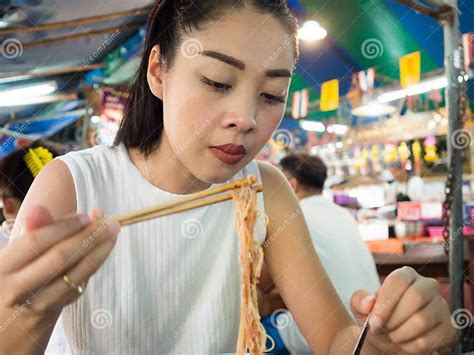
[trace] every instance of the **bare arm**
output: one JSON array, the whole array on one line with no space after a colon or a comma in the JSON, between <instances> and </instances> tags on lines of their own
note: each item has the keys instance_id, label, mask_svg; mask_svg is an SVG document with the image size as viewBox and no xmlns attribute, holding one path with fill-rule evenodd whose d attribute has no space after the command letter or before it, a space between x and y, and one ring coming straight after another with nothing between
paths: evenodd
<instances>
[{"instance_id":1,"label":"bare arm","mask_svg":"<svg viewBox=\"0 0 474 355\"><path fill-rule=\"evenodd\" d=\"M8 246L0 250L0 282L2 289L0 296L0 324L7 325L0 330L0 353L13 353L36 354L44 351L58 317L63 307L77 299L79 295L77 291L67 286L61 276L66 273L75 284L85 283L107 257L114 246L119 229L118 224L102 218L99 212L93 215L92 221L88 216L75 213L76 203L73 179L66 165L60 161L53 161L45 167L35 179L21 207L15 226L19 233Z\"/></svg>"},{"instance_id":2,"label":"bare arm","mask_svg":"<svg viewBox=\"0 0 474 355\"><path fill-rule=\"evenodd\" d=\"M62 219L76 212L76 199L75 188L72 176L68 168L65 163L59 160L55 160L44 168L34 181L22 204L18 215L16 219L16 223L22 223L26 211L32 206L37 205L41 205L50 213L54 220Z\"/></svg>"},{"instance_id":3,"label":"bare arm","mask_svg":"<svg viewBox=\"0 0 474 355\"><path fill-rule=\"evenodd\" d=\"M262 163L260 167L264 189L265 208L269 219L265 249L265 260L271 275L285 303L294 316L297 324L311 347L318 353L352 353L361 329L352 322L331 284L315 251L302 213L297 200L283 174L272 166ZM355 291L351 299L351 309L360 327L370 313L370 329L363 348L363 354L383 353L388 354L417 353L428 353L434 350L447 351L457 332L452 323L448 305L442 297L436 280L424 277L411 268L404 267L394 271L385 278L384 282L375 296L363 290Z\"/></svg>"},{"instance_id":4,"label":"bare arm","mask_svg":"<svg viewBox=\"0 0 474 355\"><path fill-rule=\"evenodd\" d=\"M352 335L359 330L345 310L322 265L316 253L310 238L309 232L298 202L284 176L275 168L269 165L261 163L260 167L264 192L265 209L269 219L267 230L267 239L264 244L265 262L276 286L284 302L293 315L297 324L308 342L314 351L326 354L336 350L342 353L350 353L353 349L357 338Z\"/></svg>"}]
</instances>

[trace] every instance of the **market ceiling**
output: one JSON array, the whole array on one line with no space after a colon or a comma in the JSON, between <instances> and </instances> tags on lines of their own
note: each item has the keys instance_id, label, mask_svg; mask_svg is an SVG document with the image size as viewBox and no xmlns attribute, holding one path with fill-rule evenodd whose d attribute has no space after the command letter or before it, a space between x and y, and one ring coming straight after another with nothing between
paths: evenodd
<instances>
[{"instance_id":1,"label":"market ceiling","mask_svg":"<svg viewBox=\"0 0 474 355\"><path fill-rule=\"evenodd\" d=\"M315 100L319 95L321 83L334 78L340 79L341 96L348 92L353 72L371 67L376 67L379 83L389 83L398 79L398 61L401 56L420 49L422 56L422 74L441 68L443 64L443 38L442 29L434 19L419 13L395 0L289 0L300 20L315 19L328 31L328 37L314 45L301 44L301 58L291 85L291 91L311 87L310 98ZM134 14L126 12L148 8L154 1L142 0L121 1L117 0L61 0L0 0L0 20L12 21L10 27L32 27L93 17L97 20L89 23L82 20L72 26L22 33L17 31L7 32L8 28L0 28L0 43L12 38L17 39L22 45L22 54L12 59L0 54L0 89L39 79L20 79L12 82L4 79L33 70L69 70L77 66L81 70L59 76L63 91L72 88L85 76L84 69L97 64L143 24L146 18L145 10ZM474 31L474 0L459 0L462 33ZM0 108L0 124L11 117L12 113L21 118L42 110L43 106ZM363 45L369 40L380 46L377 52L363 53ZM98 53L98 49L103 47L105 37L113 42ZM57 71L53 77L58 78ZM41 80L50 79L43 76Z\"/></svg>"}]
</instances>

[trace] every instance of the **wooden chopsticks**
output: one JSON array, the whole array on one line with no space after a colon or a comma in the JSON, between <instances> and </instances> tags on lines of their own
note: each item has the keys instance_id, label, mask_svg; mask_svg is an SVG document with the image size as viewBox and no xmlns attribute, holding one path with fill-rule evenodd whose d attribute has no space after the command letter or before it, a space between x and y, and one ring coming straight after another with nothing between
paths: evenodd
<instances>
[{"instance_id":1,"label":"wooden chopsticks","mask_svg":"<svg viewBox=\"0 0 474 355\"><path fill-rule=\"evenodd\" d=\"M117 221L122 226L128 225L151 219L185 211L195 208L220 202L232 199L231 190L239 188L243 186L257 186L257 192L261 192L263 190L261 184L257 184L257 178L251 174L245 178L240 179L217 187L212 189L202 191L168 202L119 215L112 217L112 219Z\"/></svg>"}]
</instances>

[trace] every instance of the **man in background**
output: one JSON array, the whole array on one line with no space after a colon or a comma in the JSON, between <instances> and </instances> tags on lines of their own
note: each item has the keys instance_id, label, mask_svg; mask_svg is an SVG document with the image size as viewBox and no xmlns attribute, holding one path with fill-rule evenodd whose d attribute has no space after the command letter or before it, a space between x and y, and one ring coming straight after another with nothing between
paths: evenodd
<instances>
[{"instance_id":1,"label":"man in background","mask_svg":"<svg viewBox=\"0 0 474 355\"><path fill-rule=\"evenodd\" d=\"M323 189L327 176L327 168L320 158L304 154L291 154L281 160L280 166L300 202L301 209L305 217L313 244L323 265L341 300L348 313L352 315L350 307L350 301L353 293L361 288L373 293L377 292L380 286L379 280L374 260L368 248L358 232L358 224L348 211L322 196ZM259 301L262 318L271 314L270 318L263 319L262 322L270 335L274 337L276 331L282 339L275 339L277 344L282 340L284 348L280 347L275 353L302 353L312 353L311 349L300 332L295 322L289 321L289 313L280 311L285 306L276 290L268 280L269 276L265 267L262 271L262 293Z\"/></svg>"}]
</instances>

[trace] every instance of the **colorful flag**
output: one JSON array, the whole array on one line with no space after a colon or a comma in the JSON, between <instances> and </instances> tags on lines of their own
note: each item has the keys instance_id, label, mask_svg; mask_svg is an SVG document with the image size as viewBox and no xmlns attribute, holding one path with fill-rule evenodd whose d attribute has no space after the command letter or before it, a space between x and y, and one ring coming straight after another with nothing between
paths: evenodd
<instances>
[{"instance_id":1,"label":"colorful flag","mask_svg":"<svg viewBox=\"0 0 474 355\"><path fill-rule=\"evenodd\" d=\"M472 66L474 66L473 57L473 40L474 36L473 33L465 33L467 34L463 34L462 38L464 53L464 62L466 70L467 70Z\"/></svg>"},{"instance_id":2,"label":"colorful flag","mask_svg":"<svg viewBox=\"0 0 474 355\"><path fill-rule=\"evenodd\" d=\"M320 105L321 111L331 111L337 109L339 105L339 80L335 79L323 83L321 89L321 100Z\"/></svg>"},{"instance_id":3,"label":"colorful flag","mask_svg":"<svg viewBox=\"0 0 474 355\"><path fill-rule=\"evenodd\" d=\"M296 119L299 118L303 118L307 116L308 115L309 103L309 93L308 89L302 89L304 90L294 92L293 94L292 107L292 117Z\"/></svg>"},{"instance_id":4,"label":"colorful flag","mask_svg":"<svg viewBox=\"0 0 474 355\"><path fill-rule=\"evenodd\" d=\"M402 88L406 88L412 85L419 83L420 79L421 65L421 54L419 50L415 52L411 53L400 58L400 80Z\"/></svg>"},{"instance_id":5,"label":"colorful flag","mask_svg":"<svg viewBox=\"0 0 474 355\"><path fill-rule=\"evenodd\" d=\"M368 70L364 71L359 71L357 74L359 86L361 90L365 93L369 93L373 90L374 86L375 70L375 68L369 68Z\"/></svg>"}]
</instances>

